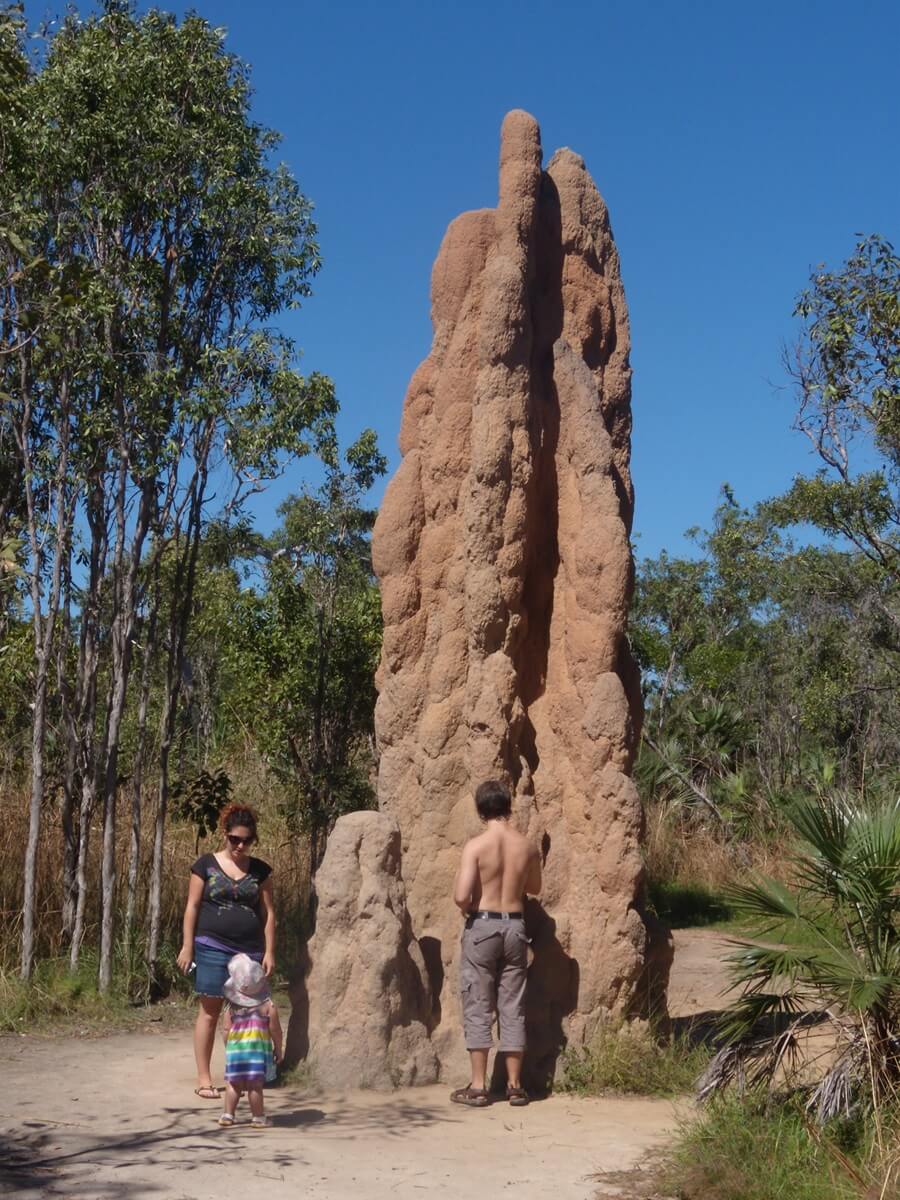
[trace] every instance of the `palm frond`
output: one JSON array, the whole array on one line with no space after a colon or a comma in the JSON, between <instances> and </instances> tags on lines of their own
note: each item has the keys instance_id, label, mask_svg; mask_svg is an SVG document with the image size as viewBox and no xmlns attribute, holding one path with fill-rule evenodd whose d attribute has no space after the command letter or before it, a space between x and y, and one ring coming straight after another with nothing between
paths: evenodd
<instances>
[{"instance_id":1,"label":"palm frond","mask_svg":"<svg viewBox=\"0 0 900 1200\"><path fill-rule=\"evenodd\" d=\"M811 1091L805 1107L820 1124L839 1116L850 1116L857 1107L862 1085L867 1082L868 1066L864 1039L860 1036L852 1040L849 1046Z\"/></svg>"},{"instance_id":2,"label":"palm frond","mask_svg":"<svg viewBox=\"0 0 900 1200\"><path fill-rule=\"evenodd\" d=\"M814 981L820 990L828 994L846 1008L863 1012L885 1008L900 987L900 977L894 974L875 973L866 970L865 963L859 959L849 956L831 959L819 958L813 963Z\"/></svg>"},{"instance_id":3,"label":"palm frond","mask_svg":"<svg viewBox=\"0 0 900 1200\"><path fill-rule=\"evenodd\" d=\"M779 1016L792 1016L802 1012L802 1003L794 993L766 992L757 990L741 995L721 1016L718 1023L718 1028L726 1042L732 1044L749 1038L764 1022L768 1022Z\"/></svg>"},{"instance_id":4,"label":"palm frond","mask_svg":"<svg viewBox=\"0 0 900 1200\"><path fill-rule=\"evenodd\" d=\"M767 877L760 877L751 884L734 884L725 889L726 899L736 912L738 917L756 921L760 920L782 922L786 920L796 921L801 919L799 898L778 881Z\"/></svg>"},{"instance_id":5,"label":"palm frond","mask_svg":"<svg viewBox=\"0 0 900 1200\"><path fill-rule=\"evenodd\" d=\"M808 980L814 976L820 952L816 949L806 947L774 946L740 941L731 941L738 948L726 957L735 978L733 988L743 984L748 992L753 993L780 980L789 983Z\"/></svg>"},{"instance_id":6,"label":"palm frond","mask_svg":"<svg viewBox=\"0 0 900 1200\"><path fill-rule=\"evenodd\" d=\"M730 904L759 940L735 940L729 960L738 997L723 1015L719 1024L726 1041L700 1085L700 1097L731 1082L740 1087L771 1086L792 1076L791 1086L811 1091L810 1108L818 1120L896 1095L900 1086L900 805L894 799L863 803L832 792L793 806L790 819L805 844L795 861L793 890L767 877L727 889ZM818 1053L798 1031L827 1014L838 1032L838 1060L827 1061L835 1046ZM802 1074L791 1068L802 1061Z\"/></svg>"},{"instance_id":7,"label":"palm frond","mask_svg":"<svg viewBox=\"0 0 900 1200\"><path fill-rule=\"evenodd\" d=\"M739 1091L744 1091L746 1082L745 1069L746 1046L742 1043L734 1042L723 1046L715 1055L697 1081L695 1092L698 1102L702 1103L731 1084L737 1084Z\"/></svg>"},{"instance_id":8,"label":"palm frond","mask_svg":"<svg viewBox=\"0 0 900 1200\"><path fill-rule=\"evenodd\" d=\"M787 1027L777 1032L750 1033L738 1040L729 1042L720 1049L698 1081L696 1087L697 1100L702 1102L731 1084L743 1092L750 1088L764 1087L770 1090L778 1078L786 1079L792 1077L802 1058L798 1032L819 1022L823 1014L817 1011L799 1013ZM784 997L768 996L770 1014ZM780 1011L788 1011L782 1004Z\"/></svg>"},{"instance_id":9,"label":"palm frond","mask_svg":"<svg viewBox=\"0 0 900 1200\"><path fill-rule=\"evenodd\" d=\"M897 884L900 877L900 811L894 804L874 812L862 813L851 823L845 866L849 895L871 911L877 906L886 905L896 909L900 903Z\"/></svg>"},{"instance_id":10,"label":"palm frond","mask_svg":"<svg viewBox=\"0 0 900 1200\"><path fill-rule=\"evenodd\" d=\"M831 797L818 797L814 800L806 800L796 803L788 812L788 819L802 838L824 862L837 872L841 871L847 846L849 817L846 808L838 799Z\"/></svg>"}]
</instances>

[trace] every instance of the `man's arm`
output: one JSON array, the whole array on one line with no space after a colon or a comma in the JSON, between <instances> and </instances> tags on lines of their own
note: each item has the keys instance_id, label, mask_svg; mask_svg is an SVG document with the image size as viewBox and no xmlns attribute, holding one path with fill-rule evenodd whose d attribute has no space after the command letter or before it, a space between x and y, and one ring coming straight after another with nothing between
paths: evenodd
<instances>
[{"instance_id":1,"label":"man's arm","mask_svg":"<svg viewBox=\"0 0 900 1200\"><path fill-rule=\"evenodd\" d=\"M460 865L455 881L453 898L455 903L463 913L468 913L473 905L473 895L478 879L478 868L477 853L471 840L463 849Z\"/></svg>"},{"instance_id":2,"label":"man's arm","mask_svg":"<svg viewBox=\"0 0 900 1200\"><path fill-rule=\"evenodd\" d=\"M532 846L530 854L530 859L528 867L528 872L525 883L525 893L534 896L539 895L542 887L542 879L541 858L537 849Z\"/></svg>"}]
</instances>

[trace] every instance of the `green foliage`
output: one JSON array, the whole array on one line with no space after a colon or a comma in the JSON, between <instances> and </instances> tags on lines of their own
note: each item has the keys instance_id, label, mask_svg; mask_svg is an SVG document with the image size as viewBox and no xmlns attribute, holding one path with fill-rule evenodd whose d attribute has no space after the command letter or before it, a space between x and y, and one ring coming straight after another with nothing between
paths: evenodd
<instances>
[{"instance_id":1,"label":"green foliage","mask_svg":"<svg viewBox=\"0 0 900 1200\"><path fill-rule=\"evenodd\" d=\"M0 657L0 693L15 700L0 715L3 761L30 770L37 783L27 845L22 971L31 971L38 830L58 789L66 842L63 925L78 951L87 906L76 859L89 853L90 824L104 812L101 973L109 980L117 869L112 834L121 785L132 778L138 832L144 791L159 798L162 831L170 755L179 751L178 774L196 778L184 801L200 835L221 790L208 764L219 725L209 706L221 683L213 653L198 654L196 674L185 645L192 620L226 608L240 590L230 561L209 566L206 594L194 596L203 529L217 517L214 545L223 528L241 526L241 506L295 455L332 452L337 405L330 379L299 374L295 346L274 324L282 313L307 299L321 260L311 205L288 170L274 160L279 137L250 118L249 70L223 45L224 34L194 14L180 21L155 9L139 16L130 3L110 3L83 19L72 12L58 26L33 70L21 52L24 27L7 6L0 21L0 78L16 88L0 133L0 509L0 621L4 634L26 629L22 614L36 610L31 676L17 689L18 655ZM156 839L148 896L135 904L134 885L147 882L133 856L128 910L149 912L151 955L157 951L162 844ZM31 756L19 754L20 717L30 709L41 735ZM205 643L199 627L189 650Z\"/></svg>"},{"instance_id":2,"label":"green foliage","mask_svg":"<svg viewBox=\"0 0 900 1200\"><path fill-rule=\"evenodd\" d=\"M279 452L305 453L313 438L327 438L335 405L330 382L318 376L305 380L292 369L292 343L263 324L273 315L307 297L320 260L310 205L286 170L268 163L278 137L250 120L248 70L222 48L221 33L193 15L181 22L156 10L138 18L121 8L84 20L69 17L52 40L45 65L30 85L23 135L30 149L27 159L3 190L13 214L47 264L47 282L67 273L70 303L42 327L35 368L47 373L62 354L78 365L79 410L78 447L83 471L92 473L119 429L115 405L127 396L131 454L135 475L157 474L166 462L192 445L191 431L212 420L221 451L237 473L272 476ZM28 324L39 320L44 282L40 280L19 302Z\"/></svg>"},{"instance_id":3,"label":"green foliage","mask_svg":"<svg viewBox=\"0 0 900 1200\"><path fill-rule=\"evenodd\" d=\"M880 1189L867 1193L861 1185L863 1166L856 1167L847 1157L847 1137L842 1127L835 1127L815 1138L811 1136L801 1109L794 1105L764 1106L752 1098L728 1096L708 1105L700 1118L683 1126L662 1178L665 1193L679 1196L683 1200L857 1200L863 1195L881 1195ZM865 1146L853 1146L857 1160L865 1157Z\"/></svg>"},{"instance_id":4,"label":"green foliage","mask_svg":"<svg viewBox=\"0 0 900 1200\"><path fill-rule=\"evenodd\" d=\"M863 792L900 755L900 705L897 701L900 625L896 572L900 468L900 261L883 238L866 237L839 271L817 270L795 309L803 325L796 353L788 364L797 388L797 426L810 437L825 466L813 477L797 477L788 491L749 510L740 507L726 486L710 532L692 531L700 556L676 560L664 554L639 566L632 618L632 643L643 672L648 715L637 773L646 797L693 810L695 820L712 819L739 837L774 836L787 803L806 788L803 763L822 752L833 759L839 782ZM714 717L723 705L735 727L730 733ZM820 535L816 544L797 543L812 525ZM863 470L854 470L851 452L863 450Z\"/></svg>"},{"instance_id":5,"label":"green foliage","mask_svg":"<svg viewBox=\"0 0 900 1200\"><path fill-rule=\"evenodd\" d=\"M832 792L798 802L786 814L798 842L793 887L765 877L729 888L726 895L749 940L740 941L731 957L735 986L742 990L722 1020L728 1043L712 1065L703 1090L717 1090L738 1077L772 1086L799 1047L798 1032L820 1017L834 1023L838 1043L835 1061L812 1084L797 1083L812 1090L809 1105L823 1121L861 1105L876 1106L894 1094L900 1075L900 894L900 803L894 798L864 802ZM788 1021L788 1027L760 1028L760 1021Z\"/></svg>"},{"instance_id":6,"label":"green foliage","mask_svg":"<svg viewBox=\"0 0 900 1200\"><path fill-rule=\"evenodd\" d=\"M795 312L806 324L797 354L795 377L801 393L798 426L810 436L826 464L845 483L849 481L849 447L856 437L868 438L894 469L900 464L900 260L887 240L876 235L862 239L841 271L830 272L821 267L812 275L811 286L799 297ZM896 490L888 509L897 517ZM872 535L863 522L860 528L864 542ZM896 477L889 482L896 489Z\"/></svg>"},{"instance_id":7,"label":"green foliage","mask_svg":"<svg viewBox=\"0 0 900 1200\"><path fill-rule=\"evenodd\" d=\"M220 813L231 797L231 781L226 771L220 767L210 772L204 769L184 784L173 786L172 816L176 819L190 824L195 828L197 849L201 840L215 831Z\"/></svg>"},{"instance_id":8,"label":"green foliage","mask_svg":"<svg viewBox=\"0 0 900 1200\"><path fill-rule=\"evenodd\" d=\"M686 1038L658 1039L646 1026L628 1022L602 1024L589 1046L583 1049L568 1048L563 1055L562 1090L584 1095L599 1095L611 1093L665 1096L674 1096L690 1092L709 1059L709 1052L705 1047L693 1044Z\"/></svg>"},{"instance_id":9,"label":"green foliage","mask_svg":"<svg viewBox=\"0 0 900 1200\"><path fill-rule=\"evenodd\" d=\"M375 514L362 503L363 493L386 467L369 430L345 454L346 467L326 464L326 480L317 492L303 492L281 505L282 525L268 544L264 589L242 594L231 615L227 670L235 683L234 704L243 713L274 773L289 785L295 796L287 815L312 838L314 867L320 861L327 835L339 815L374 803L372 742L375 695L374 676L381 645L380 600L371 571L369 537Z\"/></svg>"}]
</instances>

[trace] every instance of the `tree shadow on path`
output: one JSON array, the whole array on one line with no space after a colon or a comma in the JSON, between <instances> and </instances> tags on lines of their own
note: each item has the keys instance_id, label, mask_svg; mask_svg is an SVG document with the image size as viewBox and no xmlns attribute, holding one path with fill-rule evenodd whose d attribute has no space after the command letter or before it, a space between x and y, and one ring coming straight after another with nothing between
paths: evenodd
<instances>
[{"instance_id":1,"label":"tree shadow on path","mask_svg":"<svg viewBox=\"0 0 900 1200\"><path fill-rule=\"evenodd\" d=\"M231 1129L221 1129L215 1122L216 1112L193 1109L163 1109L163 1120L155 1119L152 1127L102 1134L74 1122L26 1121L17 1130L0 1131L0 1195L5 1197L96 1196L98 1187L97 1170L105 1170L101 1187L104 1200L134 1200L157 1193L173 1196L172 1190L138 1180L107 1182L109 1169L140 1169L152 1160L156 1168L186 1176L205 1166L217 1164L239 1144L243 1153L256 1154L256 1149L275 1170L305 1166L296 1144L262 1137L242 1119ZM374 1132L379 1138L399 1139L423 1127L460 1118L442 1106L379 1095L374 1104L337 1096L326 1101L333 1110L328 1112L306 1096L294 1100L289 1095L279 1096L269 1111L274 1139L279 1131L303 1130L350 1141L356 1136ZM185 1195L190 1194L190 1181L184 1180Z\"/></svg>"}]
</instances>

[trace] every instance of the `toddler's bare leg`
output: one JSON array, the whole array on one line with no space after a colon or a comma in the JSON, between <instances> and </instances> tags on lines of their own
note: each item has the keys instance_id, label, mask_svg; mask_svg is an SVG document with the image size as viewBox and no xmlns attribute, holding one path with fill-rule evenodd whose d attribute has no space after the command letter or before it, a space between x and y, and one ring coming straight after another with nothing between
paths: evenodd
<instances>
[{"instance_id":1,"label":"toddler's bare leg","mask_svg":"<svg viewBox=\"0 0 900 1200\"><path fill-rule=\"evenodd\" d=\"M224 1102L224 1112L233 1117L243 1089L237 1087L231 1082L226 1083Z\"/></svg>"},{"instance_id":2,"label":"toddler's bare leg","mask_svg":"<svg viewBox=\"0 0 900 1200\"><path fill-rule=\"evenodd\" d=\"M265 1116L264 1105L264 1095L262 1086L256 1086L247 1088L247 1096L252 1116L261 1118Z\"/></svg>"}]
</instances>

